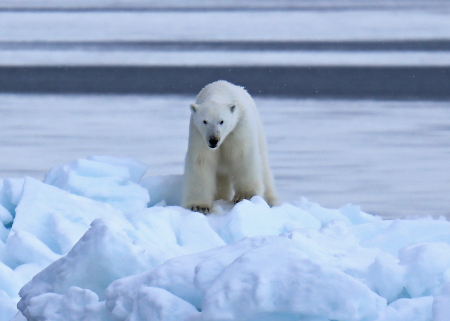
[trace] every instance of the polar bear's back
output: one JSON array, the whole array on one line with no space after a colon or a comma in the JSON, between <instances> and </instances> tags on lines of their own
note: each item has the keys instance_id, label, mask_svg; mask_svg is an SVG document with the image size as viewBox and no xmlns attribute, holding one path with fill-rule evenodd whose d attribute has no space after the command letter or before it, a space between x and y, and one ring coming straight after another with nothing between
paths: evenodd
<instances>
[{"instance_id":1,"label":"polar bear's back","mask_svg":"<svg viewBox=\"0 0 450 321\"><path fill-rule=\"evenodd\" d=\"M209 84L202 89L197 96L196 104L201 104L208 101L225 102L225 103L234 102L248 110L249 108L256 112L256 107L254 101L248 93L243 87L235 85L224 80L219 80Z\"/></svg>"}]
</instances>

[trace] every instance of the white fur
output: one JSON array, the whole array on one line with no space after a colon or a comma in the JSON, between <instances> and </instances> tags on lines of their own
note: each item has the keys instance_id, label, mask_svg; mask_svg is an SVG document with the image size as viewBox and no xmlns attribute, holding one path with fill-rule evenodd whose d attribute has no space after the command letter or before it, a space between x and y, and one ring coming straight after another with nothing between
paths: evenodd
<instances>
[{"instance_id":1,"label":"white fur","mask_svg":"<svg viewBox=\"0 0 450 321\"><path fill-rule=\"evenodd\" d=\"M183 206L206 214L211 210L213 201L217 199L232 200L236 202L258 195L263 196L269 205L275 205L277 201L275 194L272 175L269 167L266 146L266 141L261 121L253 99L243 88L221 80L212 83L203 88L198 95L196 103L191 105L191 112L188 149L185 162L185 168L183 198ZM210 142L212 138L213 147Z\"/></svg>"}]
</instances>

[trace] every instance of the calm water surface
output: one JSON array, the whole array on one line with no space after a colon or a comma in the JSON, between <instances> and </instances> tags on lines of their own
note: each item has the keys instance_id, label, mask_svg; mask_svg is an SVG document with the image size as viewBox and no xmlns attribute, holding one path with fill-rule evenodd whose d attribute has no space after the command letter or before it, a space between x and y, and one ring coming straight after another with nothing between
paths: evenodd
<instances>
[{"instance_id":1,"label":"calm water surface","mask_svg":"<svg viewBox=\"0 0 450 321\"><path fill-rule=\"evenodd\" d=\"M450 102L339 101L335 100L313 100L256 98L263 121L268 141L269 156L280 198L285 201L294 201L304 196L326 207L336 208L347 203L359 204L364 211L388 218L424 215L450 215ZM189 104L196 97L178 96L151 96L37 95L16 95L2 94L0 98L0 177L22 177L26 175L41 179L51 167L94 154L136 158L150 166L147 175L182 174L188 134Z\"/></svg>"}]
</instances>

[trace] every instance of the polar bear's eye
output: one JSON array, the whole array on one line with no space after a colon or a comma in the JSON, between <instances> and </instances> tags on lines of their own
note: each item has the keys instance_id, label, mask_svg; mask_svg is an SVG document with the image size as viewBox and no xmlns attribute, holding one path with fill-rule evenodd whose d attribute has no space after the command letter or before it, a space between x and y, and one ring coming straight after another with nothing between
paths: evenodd
<instances>
[{"instance_id":1,"label":"polar bear's eye","mask_svg":"<svg viewBox=\"0 0 450 321\"><path fill-rule=\"evenodd\" d=\"M222 119L220 122L221 126L224 122Z\"/></svg>"},{"instance_id":2,"label":"polar bear's eye","mask_svg":"<svg viewBox=\"0 0 450 321\"><path fill-rule=\"evenodd\" d=\"M207 124L207 121L205 120L202 122L205 124Z\"/></svg>"}]
</instances>

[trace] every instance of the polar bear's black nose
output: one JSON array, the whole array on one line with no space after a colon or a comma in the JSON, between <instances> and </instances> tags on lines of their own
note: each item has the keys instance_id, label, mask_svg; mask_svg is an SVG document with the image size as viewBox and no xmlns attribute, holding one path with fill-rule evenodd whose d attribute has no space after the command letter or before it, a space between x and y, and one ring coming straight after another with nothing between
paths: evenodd
<instances>
[{"instance_id":1,"label":"polar bear's black nose","mask_svg":"<svg viewBox=\"0 0 450 321\"><path fill-rule=\"evenodd\" d=\"M218 139L214 138L210 138L209 141L209 147L212 148L213 148L217 147L218 141Z\"/></svg>"}]
</instances>

